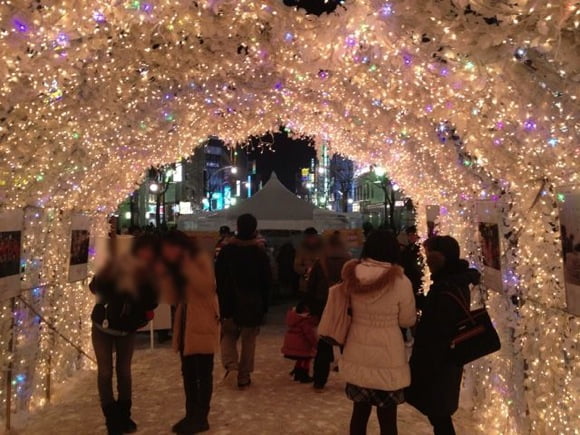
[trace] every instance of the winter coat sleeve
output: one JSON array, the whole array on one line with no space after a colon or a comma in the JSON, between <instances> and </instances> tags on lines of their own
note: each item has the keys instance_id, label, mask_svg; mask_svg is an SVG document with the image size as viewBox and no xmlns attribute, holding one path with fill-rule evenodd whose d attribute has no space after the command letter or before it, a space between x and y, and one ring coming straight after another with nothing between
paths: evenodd
<instances>
[{"instance_id":1,"label":"winter coat sleeve","mask_svg":"<svg viewBox=\"0 0 580 435\"><path fill-rule=\"evenodd\" d=\"M222 319L227 319L232 318L234 311L233 290L229 284L228 286L228 257L230 249L227 245L220 251L215 264L215 275L220 311L220 315Z\"/></svg>"},{"instance_id":2,"label":"winter coat sleeve","mask_svg":"<svg viewBox=\"0 0 580 435\"><path fill-rule=\"evenodd\" d=\"M216 281L213 264L209 256L203 252L193 257L187 257L184 262L183 272L187 279L187 294L188 304L193 299L195 299L196 294L201 294L205 295L215 293L216 289Z\"/></svg>"},{"instance_id":3,"label":"winter coat sleeve","mask_svg":"<svg viewBox=\"0 0 580 435\"><path fill-rule=\"evenodd\" d=\"M115 284L112 274L111 265L108 265L101 271L96 274L91 281L89 285L90 291L101 299L106 301L113 297L116 291Z\"/></svg>"},{"instance_id":4,"label":"winter coat sleeve","mask_svg":"<svg viewBox=\"0 0 580 435\"><path fill-rule=\"evenodd\" d=\"M399 304L399 312L398 316L399 326L404 328L413 326L416 321L416 313L415 298L411 282L405 277L399 281L401 297Z\"/></svg>"},{"instance_id":5,"label":"winter coat sleeve","mask_svg":"<svg viewBox=\"0 0 580 435\"><path fill-rule=\"evenodd\" d=\"M270 291L272 283L272 271L270 265L270 261L266 253L262 251L261 272L260 270L261 278L261 291L263 303L263 312L266 313L268 312L269 306Z\"/></svg>"},{"instance_id":6,"label":"winter coat sleeve","mask_svg":"<svg viewBox=\"0 0 580 435\"><path fill-rule=\"evenodd\" d=\"M158 297L157 290L152 282L145 282L140 285L140 299L142 302L143 309L146 311L151 311L156 309L158 305Z\"/></svg>"},{"instance_id":7,"label":"winter coat sleeve","mask_svg":"<svg viewBox=\"0 0 580 435\"><path fill-rule=\"evenodd\" d=\"M454 334L460 308L457 306L456 302L447 295L443 294L443 291L435 291L429 304L430 318L429 324L430 328L428 342L424 344L427 346L430 357L429 365L431 373L436 373L448 362L449 356L449 344Z\"/></svg>"},{"instance_id":8,"label":"winter coat sleeve","mask_svg":"<svg viewBox=\"0 0 580 435\"><path fill-rule=\"evenodd\" d=\"M316 298L318 291L319 282L322 277L323 270L319 259L314 264L309 275L307 286L307 295L311 300Z\"/></svg>"},{"instance_id":9,"label":"winter coat sleeve","mask_svg":"<svg viewBox=\"0 0 580 435\"><path fill-rule=\"evenodd\" d=\"M301 326L303 335L309 343L313 347L318 343L318 337L315 326L312 319L309 318L304 321Z\"/></svg>"},{"instance_id":10,"label":"winter coat sleeve","mask_svg":"<svg viewBox=\"0 0 580 435\"><path fill-rule=\"evenodd\" d=\"M304 256L302 252L300 250L295 257L294 264L294 270L298 275L303 276L308 272L308 269L304 260Z\"/></svg>"}]
</instances>

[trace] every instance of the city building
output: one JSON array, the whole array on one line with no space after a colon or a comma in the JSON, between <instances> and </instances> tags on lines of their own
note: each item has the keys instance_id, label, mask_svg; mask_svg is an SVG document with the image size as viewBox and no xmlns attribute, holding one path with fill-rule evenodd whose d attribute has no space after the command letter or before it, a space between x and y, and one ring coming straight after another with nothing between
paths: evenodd
<instances>
[{"instance_id":1,"label":"city building","mask_svg":"<svg viewBox=\"0 0 580 435\"><path fill-rule=\"evenodd\" d=\"M251 196L254 188L251 174L255 171L255 165L250 165L246 153L236 148L228 148L221 140L211 137L205 145L195 149L191 156L176 163L157 168L151 168L147 173L142 184L120 206L118 210L120 228L151 225L158 226L162 224L175 225L179 215L195 214L205 211L218 211L234 205L241 199Z\"/></svg>"},{"instance_id":2,"label":"city building","mask_svg":"<svg viewBox=\"0 0 580 435\"><path fill-rule=\"evenodd\" d=\"M361 213L365 222L369 222L376 228L382 226L390 228L397 232L415 223L415 213L412 201L404 194L399 185L389 179L386 170L380 167L366 166L354 170L352 211Z\"/></svg>"},{"instance_id":3,"label":"city building","mask_svg":"<svg viewBox=\"0 0 580 435\"><path fill-rule=\"evenodd\" d=\"M324 208L338 212L352 212L354 188L354 162L343 156L338 154L332 154L327 144L323 142L318 157L311 160L310 166L302 169L300 178L297 181L297 192L299 196L319 207Z\"/></svg>"}]
</instances>

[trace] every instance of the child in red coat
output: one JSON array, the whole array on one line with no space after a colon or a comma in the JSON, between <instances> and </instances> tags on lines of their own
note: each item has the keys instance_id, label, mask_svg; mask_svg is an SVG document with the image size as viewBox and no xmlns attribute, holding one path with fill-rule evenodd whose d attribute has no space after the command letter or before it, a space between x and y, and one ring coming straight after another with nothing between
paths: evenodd
<instances>
[{"instance_id":1,"label":"child in red coat","mask_svg":"<svg viewBox=\"0 0 580 435\"><path fill-rule=\"evenodd\" d=\"M310 365L311 361L316 354L318 338L316 328L318 320L316 317L311 315L308 307L304 302L300 302L297 306L289 310L286 317L286 322L288 329L285 335L282 352L285 357L296 361L295 367L292 373L295 381L303 383L309 383L313 380L309 375Z\"/></svg>"}]
</instances>

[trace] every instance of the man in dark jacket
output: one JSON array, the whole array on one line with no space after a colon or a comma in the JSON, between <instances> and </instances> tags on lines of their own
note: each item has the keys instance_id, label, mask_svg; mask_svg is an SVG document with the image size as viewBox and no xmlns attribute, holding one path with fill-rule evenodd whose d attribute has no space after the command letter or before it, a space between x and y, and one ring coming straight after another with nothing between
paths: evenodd
<instances>
[{"instance_id":1,"label":"man in dark jacket","mask_svg":"<svg viewBox=\"0 0 580 435\"><path fill-rule=\"evenodd\" d=\"M217 259L215 268L222 323L222 361L225 368L227 377L234 371L238 372L238 387L242 389L248 387L251 382L251 374L253 370L256 339L265 314L268 308L268 301L271 283L271 271L268 257L262 244L257 238L257 220L253 215L245 214L238 217L237 224L237 236L224 246ZM241 339L241 357L238 356L237 341Z\"/></svg>"},{"instance_id":2,"label":"man in dark jacket","mask_svg":"<svg viewBox=\"0 0 580 435\"><path fill-rule=\"evenodd\" d=\"M464 309L446 292L456 295L469 303L470 297L470 285L479 283L480 274L477 270L469 268L467 261L460 259L460 248L456 240L449 236L435 236L425 242L428 264L433 282L425 299L422 315L417 328L412 356L410 361L411 373L411 385L405 392L406 401L427 416L433 427L435 435L455 435L452 416L458 407L460 388L463 371L463 367L458 365L450 358L449 345L455 333L457 322L465 317Z\"/></svg>"}]
</instances>

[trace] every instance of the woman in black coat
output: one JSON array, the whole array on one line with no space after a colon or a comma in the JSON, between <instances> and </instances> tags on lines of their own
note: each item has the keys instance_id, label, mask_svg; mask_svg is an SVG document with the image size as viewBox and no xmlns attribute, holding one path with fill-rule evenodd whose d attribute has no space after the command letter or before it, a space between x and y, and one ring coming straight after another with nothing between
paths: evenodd
<instances>
[{"instance_id":1,"label":"woman in black coat","mask_svg":"<svg viewBox=\"0 0 580 435\"><path fill-rule=\"evenodd\" d=\"M134 433L137 429L137 424L131 419L132 391L131 367L136 331L145 325L153 317L153 311L157 305L157 296L152 272L156 257L156 240L148 236L142 236L133 242L131 256L117 256L113 251L111 259L105 268L97 273L88 288L98 297L92 312L92 341L97 363L98 390L102 409L106 419L108 435L119 435L125 433ZM115 400L113 386L113 365L117 375L118 396Z\"/></svg>"},{"instance_id":2,"label":"woman in black coat","mask_svg":"<svg viewBox=\"0 0 580 435\"><path fill-rule=\"evenodd\" d=\"M466 261L460 259L460 250L458 242L450 236L437 236L426 240L427 263L431 271L433 283L428 294L423 301L417 301L423 312L417 327L413 352L410 362L411 370L411 385L407 390L405 395L407 402L426 415L433 426L435 435L454 435L455 433L451 417L458 407L460 388L463 371L463 367L455 364L449 356L449 347L457 322L464 318L465 312L453 298L445 293L452 293L469 302L470 298L469 284L478 284L481 275L476 269L471 269Z\"/></svg>"}]
</instances>

